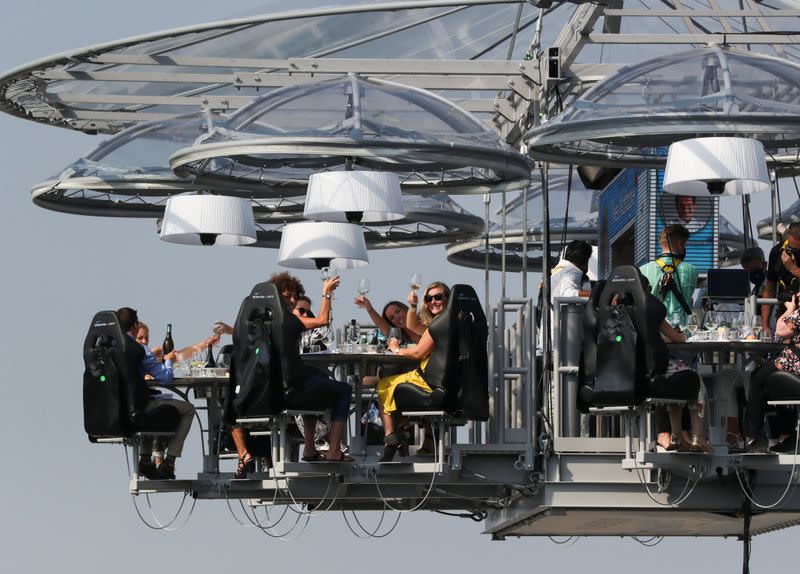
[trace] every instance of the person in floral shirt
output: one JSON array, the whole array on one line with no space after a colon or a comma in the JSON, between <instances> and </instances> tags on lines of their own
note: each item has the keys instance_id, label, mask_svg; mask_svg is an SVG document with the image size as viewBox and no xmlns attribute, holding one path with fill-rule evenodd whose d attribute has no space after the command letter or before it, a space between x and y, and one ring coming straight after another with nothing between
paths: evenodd
<instances>
[{"instance_id":1,"label":"person in floral shirt","mask_svg":"<svg viewBox=\"0 0 800 574\"><path fill-rule=\"evenodd\" d=\"M793 430L794 416L784 410L779 412L774 426L780 434L778 443L769 449L768 440L764 431L764 416L770 391L767 381L771 375L780 370L800 376L800 309L798 309L798 292L786 305L785 311L776 322L775 334L788 343L771 365L767 364L754 371L751 377L745 422L745 428L748 440L746 452L796 452L796 434ZM798 390L800 390L800 381L798 381Z\"/></svg>"}]
</instances>

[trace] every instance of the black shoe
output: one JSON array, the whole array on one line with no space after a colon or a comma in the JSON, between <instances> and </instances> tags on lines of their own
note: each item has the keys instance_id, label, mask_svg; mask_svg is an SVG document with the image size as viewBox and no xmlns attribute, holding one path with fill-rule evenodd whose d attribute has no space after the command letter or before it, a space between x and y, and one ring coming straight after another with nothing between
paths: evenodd
<instances>
[{"instance_id":1,"label":"black shoe","mask_svg":"<svg viewBox=\"0 0 800 574\"><path fill-rule=\"evenodd\" d=\"M394 432L389 434L384 437L384 452L382 456L378 461L382 463L391 461L394 457L401 444L398 433Z\"/></svg>"},{"instance_id":2,"label":"black shoe","mask_svg":"<svg viewBox=\"0 0 800 574\"><path fill-rule=\"evenodd\" d=\"M255 459L251 456L246 462L242 459L239 459L236 471L234 475L234 479L243 479L254 472L255 472Z\"/></svg>"},{"instance_id":3,"label":"black shoe","mask_svg":"<svg viewBox=\"0 0 800 574\"><path fill-rule=\"evenodd\" d=\"M765 454L769 453L769 444L768 439L764 438L757 438L752 441L746 445L745 450L745 454Z\"/></svg>"},{"instance_id":4,"label":"black shoe","mask_svg":"<svg viewBox=\"0 0 800 574\"><path fill-rule=\"evenodd\" d=\"M137 472L139 476L151 480L155 480L160 478L156 465L151 461L139 461Z\"/></svg>"},{"instance_id":5,"label":"black shoe","mask_svg":"<svg viewBox=\"0 0 800 574\"><path fill-rule=\"evenodd\" d=\"M164 460L157 468L158 479L163 480L172 480L176 479L174 463Z\"/></svg>"},{"instance_id":6,"label":"black shoe","mask_svg":"<svg viewBox=\"0 0 800 574\"><path fill-rule=\"evenodd\" d=\"M798 451L796 443L796 435L792 435L787 437L772 447L768 448L770 452L785 454L794 454Z\"/></svg>"}]
</instances>

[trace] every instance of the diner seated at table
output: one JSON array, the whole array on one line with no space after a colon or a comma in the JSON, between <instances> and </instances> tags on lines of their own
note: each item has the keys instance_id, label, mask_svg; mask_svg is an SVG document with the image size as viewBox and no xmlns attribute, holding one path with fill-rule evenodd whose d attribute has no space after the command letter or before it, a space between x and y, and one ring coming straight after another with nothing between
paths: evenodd
<instances>
[{"instance_id":1,"label":"diner seated at table","mask_svg":"<svg viewBox=\"0 0 800 574\"><path fill-rule=\"evenodd\" d=\"M666 451L711 452L711 448L704 434L703 419L701 415L704 405L699 399L688 404L690 416L691 438L683 426L683 413L684 407L677 405L669 406L669 418L670 432L660 432L657 441ZM680 331L672 327L665 318L660 327L661 335L666 343L681 343L686 342L686 336ZM682 360L670 355L665 376L670 377L682 371L691 370L691 367Z\"/></svg>"},{"instance_id":2,"label":"diner seated at table","mask_svg":"<svg viewBox=\"0 0 800 574\"><path fill-rule=\"evenodd\" d=\"M429 358L435 349L435 343L427 328L447 307L451 289L446 284L439 282L434 282L427 287L423 298L424 306L418 317L415 310L413 315L425 329L416 346L411 348L401 348L399 340L393 338L388 341L388 347L393 353L420 361L419 366L412 371L380 378L377 384L379 409L384 427L384 454L379 461L384 462L391 461L399 449L401 456L407 456L411 434L407 419L403 418L395 421L397 407L394 398L394 391L398 384L409 383L419 387L428 392L433 392L425 380L425 371ZM432 435L426 428L425 441L416 454L433 453ZM409 302L417 302L417 296L413 290L409 295Z\"/></svg>"},{"instance_id":3,"label":"diner seated at table","mask_svg":"<svg viewBox=\"0 0 800 574\"><path fill-rule=\"evenodd\" d=\"M329 450L323 455L316 450L315 438L316 416L308 415L303 417L304 435L304 447L301 457L304 462L322 461L335 462L353 462L352 458L344 454L341 448L341 444L351 403L352 389L347 383L335 380L326 373L310 367L303 367L303 372L298 375L303 377L301 395L309 393L320 387L330 387L334 392L334 400L331 406L331 423L328 435ZM295 348L299 348L300 341L303 331L328 326L330 321L332 295L340 281L339 276L326 280L323 284L322 303L317 317L308 317L294 310L299 297L305 295L305 290L301 282L289 273L284 272L271 276L268 282L275 284L286 308L293 311L286 316L296 318L298 322L296 332ZM247 447L247 431L239 426L234 426L230 432L236 447L239 460L235 478L244 478L254 468L254 459ZM228 332L233 333L233 329L224 323L216 323L215 332L219 334Z\"/></svg>"},{"instance_id":4,"label":"diner seated at table","mask_svg":"<svg viewBox=\"0 0 800 574\"><path fill-rule=\"evenodd\" d=\"M417 343L426 327L423 324L422 329L412 330L407 324L407 318L410 311L410 307L404 303L394 300L387 303L383 308L381 314L378 314L367 297L362 294L355 299L355 304L359 307L365 309L376 326L384 336L389 337L391 327L400 329L401 333L400 344ZM412 292L416 301L416 293L412 291Z\"/></svg>"},{"instance_id":5,"label":"diner seated at table","mask_svg":"<svg viewBox=\"0 0 800 574\"><path fill-rule=\"evenodd\" d=\"M150 479L175 479L175 459L181 456L185 440L189 433L195 412L193 405L186 401L168 398L159 398L155 395L150 395L142 409L144 414L166 404L177 409L180 419L174 433L167 441L166 456L158 466L152 461L153 437L142 436L139 445L139 453L138 474ZM173 380L172 362L177 359L177 353L173 351L165 355L163 364L145 349L143 344L138 368L142 383L147 374L158 383L167 384ZM121 307L116 313L122 331L135 340L138 334L140 324L136 310L128 307Z\"/></svg>"},{"instance_id":6,"label":"diner seated at table","mask_svg":"<svg viewBox=\"0 0 800 574\"><path fill-rule=\"evenodd\" d=\"M407 317L410 311L409 306L399 301L390 301L385 305L381 314L377 314L368 298L362 294L354 300L356 305L367 310L369 315L384 336L389 337L391 328L399 329L401 334L399 341L401 346L416 344L419 340L422 334L407 328ZM378 382L382 372L387 374L398 374L394 372L389 372L379 367L377 376L365 376L362 383L367 387L374 387ZM413 290L409 295L410 300L412 295L416 301L416 294ZM423 325L422 333L428 327Z\"/></svg>"},{"instance_id":7,"label":"diner seated at table","mask_svg":"<svg viewBox=\"0 0 800 574\"><path fill-rule=\"evenodd\" d=\"M220 336L214 333L210 336L192 345L176 350L175 353L178 360L189 358L195 353L199 353L205 351L209 345L217 345L220 340ZM153 355L158 360L162 360L163 356L163 352L161 346L153 347L149 347L150 333L149 327L144 323L140 323L139 329L136 336L136 340L140 345L144 346L146 351Z\"/></svg>"},{"instance_id":8,"label":"diner seated at table","mask_svg":"<svg viewBox=\"0 0 800 574\"><path fill-rule=\"evenodd\" d=\"M785 311L776 321L775 334L779 337L788 340L788 344L772 362L759 367L752 373L745 417L746 453L765 453L769 451L781 453L794 453L796 446L796 434L794 430L794 416L785 408L778 408L773 430L778 436L778 443L770 448L768 438L764 428L764 419L767 403L774 394L796 393L800 399L800 379L786 377L781 380L775 380L771 377L780 371L800 377L800 310L797 303L800 293L796 293L785 305Z\"/></svg>"},{"instance_id":9,"label":"diner seated at table","mask_svg":"<svg viewBox=\"0 0 800 574\"><path fill-rule=\"evenodd\" d=\"M149 348L150 332L148 325L140 321L135 339L145 350L146 355L150 355L156 359L156 361L161 361L163 357L163 352L161 346ZM216 345L219 341L219 336L214 334L195 344L173 352L177 360L189 357L195 353L205 350L209 344ZM166 443L155 436L152 440L148 438L147 442L152 444L152 461L156 467L160 466L163 460L166 447ZM145 374L145 380L153 380L153 377L149 374ZM161 380L162 384L170 381Z\"/></svg>"},{"instance_id":10,"label":"diner seated at table","mask_svg":"<svg viewBox=\"0 0 800 574\"><path fill-rule=\"evenodd\" d=\"M301 349L303 353L312 352L312 344L318 347L315 351L323 351L328 349L324 342L326 339L330 326L308 329L304 331L301 337ZM313 319L316 318L312 310L312 301L307 295L299 295L292 313L299 317L304 317Z\"/></svg>"},{"instance_id":11,"label":"diner seated at table","mask_svg":"<svg viewBox=\"0 0 800 574\"><path fill-rule=\"evenodd\" d=\"M690 417L691 437L683 428L683 413L684 407L680 405L673 405L668 408L670 432L659 432L657 439L657 444L669 452L675 451L688 452L710 452L711 448L705 437L702 415L703 405L698 396L698 401L690 401L688 405ZM647 300L647 308L646 312L649 324L659 325L658 330L664 343L682 343L686 341L686 336L680 331L672 327L667 320L667 307L651 291L649 280L640 272L639 277L645 292ZM662 353L667 353L664 377L669 381L676 375L686 372L694 372L689 365L682 360L669 354L667 348L663 347ZM699 376L695 372L694 376L699 380Z\"/></svg>"}]
</instances>

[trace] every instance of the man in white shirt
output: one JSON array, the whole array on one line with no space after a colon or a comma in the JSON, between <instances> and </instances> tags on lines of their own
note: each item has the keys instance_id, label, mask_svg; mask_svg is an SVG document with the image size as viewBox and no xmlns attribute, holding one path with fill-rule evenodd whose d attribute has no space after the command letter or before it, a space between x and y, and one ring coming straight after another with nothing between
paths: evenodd
<instances>
[{"instance_id":1,"label":"man in white shirt","mask_svg":"<svg viewBox=\"0 0 800 574\"><path fill-rule=\"evenodd\" d=\"M588 297L592 291L584 288L584 279L588 271L589 260L592 254L592 247L587 241L579 240L573 240L566 247L564 256L552 270L551 281L551 300L560 297Z\"/></svg>"},{"instance_id":2,"label":"man in white shirt","mask_svg":"<svg viewBox=\"0 0 800 574\"><path fill-rule=\"evenodd\" d=\"M592 247L587 241L579 240L573 240L566 247L563 257L552 270L551 277L551 302L560 297L587 297L592 293L587 281L585 286L584 281L587 277L589 262L593 252ZM584 437L589 436L590 417L585 414L580 414L580 435ZM558 342L553 339L553 344L557 346Z\"/></svg>"}]
</instances>

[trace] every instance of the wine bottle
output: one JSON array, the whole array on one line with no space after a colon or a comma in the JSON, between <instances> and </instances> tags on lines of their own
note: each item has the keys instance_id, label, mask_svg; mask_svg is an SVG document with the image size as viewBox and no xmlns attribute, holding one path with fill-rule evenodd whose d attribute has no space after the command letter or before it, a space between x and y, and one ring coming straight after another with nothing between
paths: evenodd
<instances>
[{"instance_id":1,"label":"wine bottle","mask_svg":"<svg viewBox=\"0 0 800 574\"><path fill-rule=\"evenodd\" d=\"M352 319L348 330L346 339L348 343L355 344L360 344L361 334L360 329L357 323L356 319Z\"/></svg>"},{"instance_id":2,"label":"wine bottle","mask_svg":"<svg viewBox=\"0 0 800 574\"><path fill-rule=\"evenodd\" d=\"M216 363L214 359L213 352L212 344L210 342L208 345L206 362L205 365L206 368L216 368Z\"/></svg>"},{"instance_id":3,"label":"wine bottle","mask_svg":"<svg viewBox=\"0 0 800 574\"><path fill-rule=\"evenodd\" d=\"M167 327L167 331L166 335L162 344L162 352L164 356L170 353L174 350L174 343L172 337L172 325L168 323Z\"/></svg>"}]
</instances>

